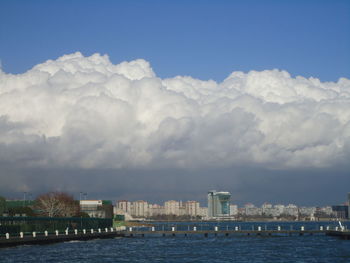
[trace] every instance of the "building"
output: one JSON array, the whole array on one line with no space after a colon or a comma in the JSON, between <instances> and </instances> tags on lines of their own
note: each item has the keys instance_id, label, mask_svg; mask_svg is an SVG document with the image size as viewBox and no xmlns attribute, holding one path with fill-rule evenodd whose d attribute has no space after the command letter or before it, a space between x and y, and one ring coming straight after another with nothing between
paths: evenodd
<instances>
[{"instance_id":1,"label":"building","mask_svg":"<svg viewBox=\"0 0 350 263\"><path fill-rule=\"evenodd\" d=\"M191 216L195 217L200 215L200 206L199 202L195 201L188 201L186 202L185 203L185 214Z\"/></svg>"},{"instance_id":2,"label":"building","mask_svg":"<svg viewBox=\"0 0 350 263\"><path fill-rule=\"evenodd\" d=\"M165 214L164 207L158 204L149 204L149 215L150 217L155 216L163 215Z\"/></svg>"},{"instance_id":3,"label":"building","mask_svg":"<svg viewBox=\"0 0 350 263\"><path fill-rule=\"evenodd\" d=\"M281 213L279 209L273 206L272 204L268 203L264 203L261 208L262 208L262 215L268 217L276 217L280 216ZM283 212L283 209L282 210Z\"/></svg>"},{"instance_id":4,"label":"building","mask_svg":"<svg viewBox=\"0 0 350 263\"><path fill-rule=\"evenodd\" d=\"M173 200L169 200L171 201L166 201L164 204L165 214L168 215L172 215L179 216L180 214L180 202Z\"/></svg>"},{"instance_id":5,"label":"building","mask_svg":"<svg viewBox=\"0 0 350 263\"><path fill-rule=\"evenodd\" d=\"M233 204L231 204L230 207L230 216L237 216L238 214L238 206Z\"/></svg>"},{"instance_id":6,"label":"building","mask_svg":"<svg viewBox=\"0 0 350 263\"><path fill-rule=\"evenodd\" d=\"M199 216L203 218L207 218L208 216L208 208L206 207L200 207L199 210Z\"/></svg>"},{"instance_id":7,"label":"building","mask_svg":"<svg viewBox=\"0 0 350 263\"><path fill-rule=\"evenodd\" d=\"M231 194L228 192L217 192L214 190L208 192L208 217L210 218L223 217L230 216L230 202Z\"/></svg>"},{"instance_id":8,"label":"building","mask_svg":"<svg viewBox=\"0 0 350 263\"><path fill-rule=\"evenodd\" d=\"M117 208L125 212L130 214L131 212L131 202L130 202L126 200L118 200L116 204Z\"/></svg>"},{"instance_id":9,"label":"building","mask_svg":"<svg viewBox=\"0 0 350 263\"><path fill-rule=\"evenodd\" d=\"M299 213L299 210L297 206L293 204L288 204L290 205L285 206L283 213L283 214L287 216L291 216L298 217Z\"/></svg>"},{"instance_id":10,"label":"building","mask_svg":"<svg viewBox=\"0 0 350 263\"><path fill-rule=\"evenodd\" d=\"M349 209L348 205L335 205L337 206L332 206L332 209L335 214L335 216L339 219L344 219L349 218L348 213L348 209Z\"/></svg>"},{"instance_id":11,"label":"building","mask_svg":"<svg viewBox=\"0 0 350 263\"><path fill-rule=\"evenodd\" d=\"M148 217L149 215L149 206L148 202L141 200L133 202L132 201L131 210L131 215L135 217Z\"/></svg>"},{"instance_id":12,"label":"building","mask_svg":"<svg viewBox=\"0 0 350 263\"><path fill-rule=\"evenodd\" d=\"M87 214L91 217L96 218L112 218L113 214L113 207L111 201L107 200L80 200L80 207L81 211Z\"/></svg>"},{"instance_id":13,"label":"building","mask_svg":"<svg viewBox=\"0 0 350 263\"><path fill-rule=\"evenodd\" d=\"M310 218L314 216L316 213L316 209L318 208L314 207L300 207L299 210L299 214L302 216L310 217Z\"/></svg>"},{"instance_id":14,"label":"building","mask_svg":"<svg viewBox=\"0 0 350 263\"><path fill-rule=\"evenodd\" d=\"M245 204L244 209L245 207L245 215L248 216L261 216L262 214L263 209L261 208L256 207L254 204L248 203L249 204Z\"/></svg>"}]
</instances>

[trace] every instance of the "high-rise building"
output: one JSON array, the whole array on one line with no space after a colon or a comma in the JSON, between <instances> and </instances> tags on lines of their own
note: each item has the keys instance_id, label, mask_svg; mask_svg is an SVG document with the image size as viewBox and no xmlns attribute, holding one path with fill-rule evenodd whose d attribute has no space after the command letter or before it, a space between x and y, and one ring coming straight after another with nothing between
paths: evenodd
<instances>
[{"instance_id":1,"label":"high-rise building","mask_svg":"<svg viewBox=\"0 0 350 263\"><path fill-rule=\"evenodd\" d=\"M156 216L165 214L164 207L158 204L149 204L149 216Z\"/></svg>"},{"instance_id":2,"label":"high-rise building","mask_svg":"<svg viewBox=\"0 0 350 263\"><path fill-rule=\"evenodd\" d=\"M237 216L238 214L238 206L234 204L231 204L230 207L230 216Z\"/></svg>"},{"instance_id":3,"label":"high-rise building","mask_svg":"<svg viewBox=\"0 0 350 263\"><path fill-rule=\"evenodd\" d=\"M149 206L147 202L142 200L138 200L140 201L136 201L132 202L131 211L131 215L137 217L147 217L149 214Z\"/></svg>"},{"instance_id":4,"label":"high-rise building","mask_svg":"<svg viewBox=\"0 0 350 263\"><path fill-rule=\"evenodd\" d=\"M199 212L200 205L199 202L195 201L188 201L186 202L185 203L186 215L194 216L198 216L200 214L200 210Z\"/></svg>"},{"instance_id":5,"label":"high-rise building","mask_svg":"<svg viewBox=\"0 0 350 263\"><path fill-rule=\"evenodd\" d=\"M131 202L130 202L126 200L120 200L118 201L117 202L117 208L125 212L130 213L131 213Z\"/></svg>"},{"instance_id":6,"label":"high-rise building","mask_svg":"<svg viewBox=\"0 0 350 263\"><path fill-rule=\"evenodd\" d=\"M228 192L217 192L214 190L208 192L208 218L229 216L230 214L230 200L231 194Z\"/></svg>"},{"instance_id":7,"label":"high-rise building","mask_svg":"<svg viewBox=\"0 0 350 263\"><path fill-rule=\"evenodd\" d=\"M164 204L165 214L168 215L174 215L179 216L180 214L180 202L173 200L169 200L171 201L166 201Z\"/></svg>"}]
</instances>

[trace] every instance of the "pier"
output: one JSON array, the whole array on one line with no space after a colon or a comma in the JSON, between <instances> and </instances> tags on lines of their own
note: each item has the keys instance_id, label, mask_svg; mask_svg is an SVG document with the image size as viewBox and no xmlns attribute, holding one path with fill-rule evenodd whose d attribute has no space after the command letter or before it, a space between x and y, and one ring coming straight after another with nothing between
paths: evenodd
<instances>
[{"instance_id":1,"label":"pier","mask_svg":"<svg viewBox=\"0 0 350 263\"><path fill-rule=\"evenodd\" d=\"M85 241L83 240L99 239L114 238L119 237L138 238L154 236L155 237L186 237L192 235L201 236L205 238L210 237L268 237L272 237L318 235L327 235L349 240L350 238L350 230L326 227L320 226L319 229L305 229L303 226L298 229L283 229L279 226L274 229L266 229L259 226L257 228L247 229L241 229L238 227L230 228L220 228L216 226L212 228L204 229L197 229L197 227L190 227L186 230L182 229L177 229L173 226L168 229L163 226L162 228L158 227L127 227L121 227L100 229L87 229L69 231L67 230L60 233L57 231L49 233L47 231L39 233L35 232L25 234L21 232L15 235L6 234L0 236L0 247L6 247L22 245L39 245L78 240Z\"/></svg>"},{"instance_id":2,"label":"pier","mask_svg":"<svg viewBox=\"0 0 350 263\"><path fill-rule=\"evenodd\" d=\"M124 236L129 237L134 237L141 236L143 237L147 235L170 236L180 236L197 235L201 235L205 237L212 236L274 236L282 236L289 235L287 236L297 235L302 236L302 235L325 234L327 231L315 230L300 231L298 230L285 230L281 231L271 230L264 230L260 231L254 230L238 230L240 231L228 230L217 231L211 230L203 230L199 231L134 231L130 232L125 230Z\"/></svg>"},{"instance_id":3,"label":"pier","mask_svg":"<svg viewBox=\"0 0 350 263\"><path fill-rule=\"evenodd\" d=\"M124 235L126 237L164 236L179 236L198 235L206 237L213 236L276 236L289 236L296 235L300 236L304 235L325 234L331 228L322 226L318 229L305 229L303 226L299 229L283 229L279 226L274 229L269 229L259 226L255 228L249 229L242 229L237 226L233 228L223 227L220 228L216 226L212 228L203 229L201 228L188 226L187 230L183 229L178 229L174 226L167 229L162 228L162 229L154 227L149 228L137 229L130 227L125 230Z\"/></svg>"},{"instance_id":4,"label":"pier","mask_svg":"<svg viewBox=\"0 0 350 263\"><path fill-rule=\"evenodd\" d=\"M46 231L43 233L32 232L31 234L25 234L21 232L17 235L13 235L7 234L0 236L0 248L7 247L23 245L42 245L56 243L60 242L75 241L79 240L84 241L94 239L103 239L119 237L124 237L124 230L116 228L105 228L104 230L100 229L92 229L88 230L84 229L80 231L76 230L72 232L65 231L60 233L57 230L53 233L49 233Z\"/></svg>"}]
</instances>

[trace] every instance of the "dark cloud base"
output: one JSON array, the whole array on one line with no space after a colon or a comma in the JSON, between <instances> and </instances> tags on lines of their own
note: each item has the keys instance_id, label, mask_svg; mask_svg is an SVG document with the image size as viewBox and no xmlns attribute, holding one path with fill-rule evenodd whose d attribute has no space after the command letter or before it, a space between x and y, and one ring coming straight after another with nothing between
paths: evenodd
<instances>
[{"instance_id":1,"label":"dark cloud base","mask_svg":"<svg viewBox=\"0 0 350 263\"><path fill-rule=\"evenodd\" d=\"M190 170L179 169L173 170L92 170L63 169L53 170L35 169L17 170L12 168L2 169L1 176L0 194L12 198L22 198L24 190L34 196L47 191L66 191L78 198L80 192L87 193L87 199L110 199L145 200L158 203L171 199L182 200L197 200L206 205L206 192L211 189L226 190L232 192L232 202L241 205L250 202L259 205L266 201L275 204L280 203L285 204L294 203L298 205L329 205L343 203L349 190L347 186L350 185L349 169L345 169L293 170L270 170L258 168L245 168Z\"/></svg>"}]
</instances>

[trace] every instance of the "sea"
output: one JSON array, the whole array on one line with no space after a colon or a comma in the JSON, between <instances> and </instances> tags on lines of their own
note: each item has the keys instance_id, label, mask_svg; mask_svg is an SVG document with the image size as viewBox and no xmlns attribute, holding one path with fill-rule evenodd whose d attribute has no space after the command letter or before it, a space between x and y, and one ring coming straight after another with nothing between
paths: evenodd
<instances>
[{"instance_id":1,"label":"sea","mask_svg":"<svg viewBox=\"0 0 350 263\"><path fill-rule=\"evenodd\" d=\"M98 239L86 241L74 241L45 245L38 245L22 246L0 249L0 262L112 262L215 262L219 263L228 262L262 262L266 263L273 262L282 262L299 263L304 262L325 263L350 262L350 240L344 240L322 234L306 235L298 235L258 236L252 235L248 236L224 235L211 235L207 237L197 234L184 236L180 235L172 236L148 235L140 237L105 239ZM250 223L228 222L184 222L180 223L172 222L156 223L156 229L170 229L174 227L178 230L192 229L195 225L198 230L205 229L212 229L216 226L220 229L233 229L237 227L248 230L253 229L276 229L279 225L282 229L299 229L303 226L305 230L313 230L321 227L334 226L335 222L288 222L274 223L258 222ZM350 229L349 222L345 224Z\"/></svg>"}]
</instances>

